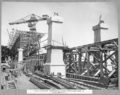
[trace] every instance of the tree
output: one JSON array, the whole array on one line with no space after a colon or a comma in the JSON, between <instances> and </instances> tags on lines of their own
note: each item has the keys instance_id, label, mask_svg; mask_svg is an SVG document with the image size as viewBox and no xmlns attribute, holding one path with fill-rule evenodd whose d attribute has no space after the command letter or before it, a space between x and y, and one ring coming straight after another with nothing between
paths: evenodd
<instances>
[{"instance_id":1,"label":"tree","mask_svg":"<svg viewBox=\"0 0 120 95\"><path fill-rule=\"evenodd\" d=\"M9 48L6 47L8 46L3 46L2 44L1 49L1 59L2 63L4 63L6 58L7 60L10 55L11 58L12 54Z\"/></svg>"}]
</instances>

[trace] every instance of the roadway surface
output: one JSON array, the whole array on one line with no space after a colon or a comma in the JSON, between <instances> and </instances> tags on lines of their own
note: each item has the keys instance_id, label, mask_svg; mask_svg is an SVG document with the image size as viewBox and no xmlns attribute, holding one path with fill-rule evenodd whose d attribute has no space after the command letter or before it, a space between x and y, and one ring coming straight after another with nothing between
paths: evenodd
<instances>
[{"instance_id":1,"label":"roadway surface","mask_svg":"<svg viewBox=\"0 0 120 95\"><path fill-rule=\"evenodd\" d=\"M38 87L29 81L29 77L25 76L22 72L22 74L16 78L16 83L18 87L18 89L40 89Z\"/></svg>"}]
</instances>

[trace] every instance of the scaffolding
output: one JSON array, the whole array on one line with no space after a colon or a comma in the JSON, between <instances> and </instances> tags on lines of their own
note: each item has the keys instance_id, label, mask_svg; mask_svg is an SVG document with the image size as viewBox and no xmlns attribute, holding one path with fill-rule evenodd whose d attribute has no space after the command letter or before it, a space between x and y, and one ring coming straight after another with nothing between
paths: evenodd
<instances>
[{"instance_id":1,"label":"scaffolding","mask_svg":"<svg viewBox=\"0 0 120 95\"><path fill-rule=\"evenodd\" d=\"M32 32L28 31L14 30L13 32L12 30L10 37L8 46L13 52L17 52L18 47L19 48L21 48L25 51L22 52L24 52L24 56L29 56L36 53L38 50L39 52L40 47L40 43L39 40L46 34L44 33Z\"/></svg>"}]
</instances>

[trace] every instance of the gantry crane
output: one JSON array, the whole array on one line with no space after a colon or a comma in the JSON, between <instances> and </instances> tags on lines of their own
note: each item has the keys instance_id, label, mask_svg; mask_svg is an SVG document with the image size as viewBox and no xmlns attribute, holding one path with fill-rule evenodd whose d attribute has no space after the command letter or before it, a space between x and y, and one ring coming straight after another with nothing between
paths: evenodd
<instances>
[{"instance_id":1,"label":"gantry crane","mask_svg":"<svg viewBox=\"0 0 120 95\"><path fill-rule=\"evenodd\" d=\"M36 31L36 25L38 21L42 21L47 20L47 18L50 16L46 15L42 15L42 17L38 16L34 14L30 14L32 15L29 15L16 21L8 23L10 24L8 25L12 25L19 24L28 23L28 27L31 29L29 30L33 32Z\"/></svg>"}]
</instances>

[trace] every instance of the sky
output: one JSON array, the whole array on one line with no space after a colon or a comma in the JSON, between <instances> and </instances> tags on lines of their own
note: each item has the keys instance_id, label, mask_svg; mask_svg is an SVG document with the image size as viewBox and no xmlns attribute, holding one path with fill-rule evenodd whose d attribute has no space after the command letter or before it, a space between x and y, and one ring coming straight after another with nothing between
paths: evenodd
<instances>
[{"instance_id":1,"label":"sky","mask_svg":"<svg viewBox=\"0 0 120 95\"><path fill-rule=\"evenodd\" d=\"M53 16L54 12L57 12L64 20L62 27L63 38L66 43L68 47L73 47L87 44L94 43L94 32L92 29L92 27L98 24L99 20L99 16L102 15L102 19L109 27L109 29L107 30L102 30L101 33L101 39L102 41L111 39L118 38L118 13L117 6L115 3L111 2L58 2L60 3L54 2L36 2L38 3L32 2L2 2L2 13L1 36L1 44L3 45L7 45L9 40L9 36L7 30L8 28L9 34L13 28L16 29L20 30L29 31L28 25L26 24L13 25L9 25L9 23L20 19L21 18L25 17L33 13L39 16L46 14L50 16ZM37 30L37 32L46 33L48 33L48 26L46 21L39 21L36 26Z\"/></svg>"}]
</instances>

